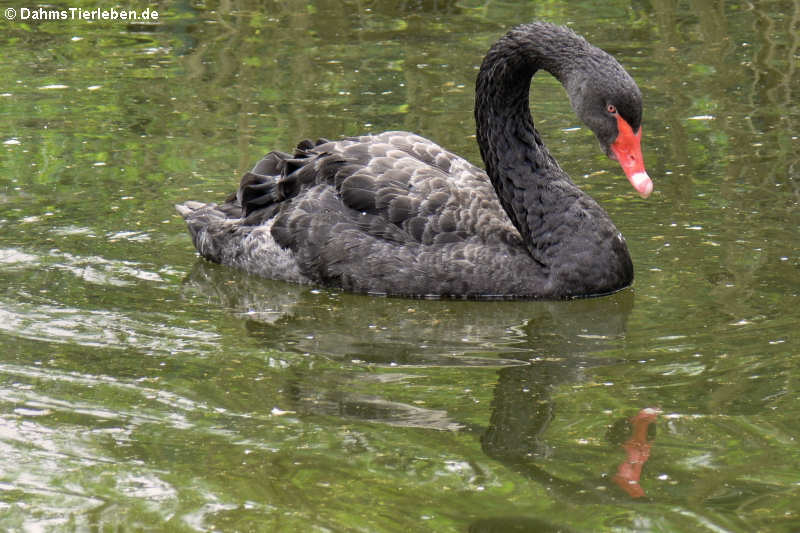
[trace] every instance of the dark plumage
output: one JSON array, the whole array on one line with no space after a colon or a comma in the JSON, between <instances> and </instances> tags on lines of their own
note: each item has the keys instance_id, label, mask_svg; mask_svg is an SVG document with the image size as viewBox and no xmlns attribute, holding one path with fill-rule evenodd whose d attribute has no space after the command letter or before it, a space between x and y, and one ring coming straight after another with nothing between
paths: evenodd
<instances>
[{"instance_id":1,"label":"dark plumage","mask_svg":"<svg viewBox=\"0 0 800 533\"><path fill-rule=\"evenodd\" d=\"M576 113L594 131L606 153L620 161L633 186L645 197L653 188L644 170L639 145L642 97L634 81L612 57L565 28L540 22L516 27L490 49L477 76L475 112L478 142L486 167L484 171L426 139L408 132L392 132L333 141L301 142L293 155L272 151L242 178L238 192L221 205L190 202L176 206L187 222L197 250L207 259L271 278L336 287L362 292L414 296L561 298L607 294L629 286L633 279L633 267L624 239L601 207L573 184L544 146L531 118L528 101L530 80L538 69L546 69L564 84Z\"/></svg>"}]
</instances>

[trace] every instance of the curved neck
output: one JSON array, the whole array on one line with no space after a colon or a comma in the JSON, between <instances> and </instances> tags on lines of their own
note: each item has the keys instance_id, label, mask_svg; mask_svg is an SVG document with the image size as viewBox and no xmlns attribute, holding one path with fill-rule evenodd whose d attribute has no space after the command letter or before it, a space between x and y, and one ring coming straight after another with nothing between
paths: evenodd
<instances>
[{"instance_id":1,"label":"curved neck","mask_svg":"<svg viewBox=\"0 0 800 533\"><path fill-rule=\"evenodd\" d=\"M542 187L553 180L564 180L574 187L545 146L534 126L529 107L530 86L533 75L540 69L548 71L567 87L578 60L588 43L567 29L543 23L536 23L516 28L498 41L487 53L477 77L475 109L478 142L487 173L492 181L502 205L526 242L530 243L536 231L535 221L543 218L546 210L557 208L561 198L552 198L552 187L546 203L542 201Z\"/></svg>"},{"instance_id":2,"label":"curved neck","mask_svg":"<svg viewBox=\"0 0 800 533\"><path fill-rule=\"evenodd\" d=\"M475 113L478 141L487 171L503 207L520 234L530 256L538 265L537 275L544 274L546 282L538 293L561 297L610 293L631 284L633 277L633 266L623 238L603 209L572 182L546 148L534 126L529 107L530 82L539 69L548 71L562 83L578 116L589 126L601 142L611 135L596 120L592 110L605 107L603 94L596 87L624 97L632 94L635 101L635 84L612 57L567 29L545 23L535 23L514 28L489 50L477 78Z\"/></svg>"}]
</instances>

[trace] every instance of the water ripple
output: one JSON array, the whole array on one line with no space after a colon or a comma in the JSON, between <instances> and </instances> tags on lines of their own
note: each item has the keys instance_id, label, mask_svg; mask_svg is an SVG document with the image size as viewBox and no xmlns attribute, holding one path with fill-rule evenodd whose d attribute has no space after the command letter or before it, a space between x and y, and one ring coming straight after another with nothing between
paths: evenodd
<instances>
[{"instance_id":1,"label":"water ripple","mask_svg":"<svg viewBox=\"0 0 800 533\"><path fill-rule=\"evenodd\" d=\"M185 352L192 353L203 352L216 347L219 336L215 333L164 324L168 317L154 316L152 321L137 320L119 312L107 310L91 310L45 304L36 304L14 301L3 301L0 310L0 332L13 337L56 343L73 343L83 346L116 349L135 349L150 354Z\"/></svg>"}]
</instances>

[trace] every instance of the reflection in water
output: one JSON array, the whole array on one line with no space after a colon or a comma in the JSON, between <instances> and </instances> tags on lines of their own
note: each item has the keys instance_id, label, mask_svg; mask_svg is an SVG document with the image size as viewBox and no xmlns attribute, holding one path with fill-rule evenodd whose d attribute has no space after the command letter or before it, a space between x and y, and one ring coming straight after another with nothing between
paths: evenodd
<instances>
[{"instance_id":1,"label":"reflection in water","mask_svg":"<svg viewBox=\"0 0 800 533\"><path fill-rule=\"evenodd\" d=\"M557 405L551 396L551 391L560 385L578 380L583 364L534 363L530 365L504 368L499 371L500 377L495 390L493 408L489 426L481 438L482 448L487 455L506 464L511 468L550 488L562 498L568 501L594 502L615 499L613 492L607 490L611 485L604 479L588 479L577 481L562 477L547 470L547 463L556 457L556 452L548 445L549 427L556 417ZM636 432L642 426L635 426ZM645 434L648 426L644 426ZM639 434L635 433L633 439Z\"/></svg>"},{"instance_id":2,"label":"reflection in water","mask_svg":"<svg viewBox=\"0 0 800 533\"><path fill-rule=\"evenodd\" d=\"M621 503L607 477L575 479L549 468L554 464L569 462L566 457L556 458L557 453L548 443L548 428L555 417L557 406L550 393L557 385L578 379L579 366L534 363L529 366L504 368L500 370L500 378L495 393L490 425L481 438L482 448L486 454L547 488L557 500L571 503L594 504L606 502ZM627 457L619 466L611 481L633 498L643 498L645 494L639 483L643 467L649 456L654 423L659 410L646 408L630 419L623 419L608 431L613 444L621 444L615 438L627 439L622 445ZM470 531L569 531L562 526L527 517L514 518L498 517L484 519L472 525Z\"/></svg>"},{"instance_id":3,"label":"reflection in water","mask_svg":"<svg viewBox=\"0 0 800 533\"><path fill-rule=\"evenodd\" d=\"M358 394L347 390L347 383L339 383L334 390L330 386L320 387L318 382L311 382L307 380L294 381L293 399L297 410L303 413L323 414L345 419L355 419L367 422L386 424L392 426L438 430L456 431L466 428L463 424L456 421L444 410L432 409L401 402L391 402L377 395ZM365 377L360 375L354 378L363 382ZM402 380L409 377L400 375L395 379Z\"/></svg>"},{"instance_id":4,"label":"reflection in water","mask_svg":"<svg viewBox=\"0 0 800 533\"><path fill-rule=\"evenodd\" d=\"M552 455L545 436L557 409L550 393L558 386L581 381L588 367L609 363L608 356L596 357L595 352L607 353L625 334L627 319L633 307L633 291L624 291L608 298L565 302L487 302L427 301L373 297L326 291L266 280L200 260L185 282L187 293L200 294L248 318L248 332L272 348L353 358L358 362L396 366L499 366L488 428L471 428L481 435L482 448L487 455L559 491L564 497L586 499L596 492L597 481L576 482L557 478L537 463L544 462ZM353 392L355 383L413 380L413 374L357 374L319 382L298 374L292 381L293 410L407 427L447 430L469 429L444 412ZM635 450L642 456L649 419L641 416L634 420L634 435L625 446L630 449L628 462L633 463ZM499 524L486 519L475 525L475 531L498 531L510 523L505 519ZM641 464L636 471L621 473L634 482L641 473ZM506 332L506 343L498 342L498 332ZM536 526L548 530L543 521Z\"/></svg>"},{"instance_id":5,"label":"reflection in water","mask_svg":"<svg viewBox=\"0 0 800 533\"><path fill-rule=\"evenodd\" d=\"M433 301L375 297L312 289L308 287L267 280L199 260L185 283L187 293L202 296L217 305L222 305L247 319L248 334L262 340L267 348L293 352L322 354L339 358L345 357L375 364L470 365L514 365L541 358L575 358L570 364L580 365L584 355L607 348L624 337L626 320L633 307L634 293L629 289L608 297L562 302L478 302L443 300Z\"/></svg>"},{"instance_id":6,"label":"reflection in water","mask_svg":"<svg viewBox=\"0 0 800 533\"><path fill-rule=\"evenodd\" d=\"M607 498L614 499L614 495L597 490L598 485L606 489L606 480L591 480L585 483L571 482L532 464L547 453L547 448L543 443L545 430L553 415L552 402L527 402L530 408L520 413L505 427L497 418L497 410L493 413L491 426L482 439L483 449L487 454L510 464L539 482L558 491L558 498L567 501L586 498L580 495L595 494L598 501ZM654 423L660 411L652 408L644 408L631 418L621 420L610 428L608 437L614 443L620 443L626 454L626 458L618 467L612 481L633 499L645 498L645 492L639 483L644 465L649 458L655 427ZM480 519L469 526L469 532L474 533L515 532L568 532L572 530L560 524L526 516L514 517L505 516ZM515 383L513 388L527 392L529 384Z\"/></svg>"},{"instance_id":7,"label":"reflection in water","mask_svg":"<svg viewBox=\"0 0 800 533\"><path fill-rule=\"evenodd\" d=\"M622 445L626 453L626 459L619 466L613 480L619 487L633 498L641 498L645 496L644 490L639 483L644 465L649 458L652 441L651 435L655 427L654 423L660 411L652 408L645 408L629 420L630 436Z\"/></svg>"},{"instance_id":8,"label":"reflection in water","mask_svg":"<svg viewBox=\"0 0 800 533\"><path fill-rule=\"evenodd\" d=\"M546 396L554 385L581 379L582 370L601 361L591 356L592 352L604 350L624 336L627 318L633 307L633 293L629 290L607 298L558 302L488 302L432 301L385 298L311 289L307 287L268 280L199 260L185 282L188 292L198 293L248 318L248 334L263 340L267 348L321 354L367 364L425 367L440 366L500 366L499 381L495 391L490 438L494 455L507 456L513 448L523 455L542 445L537 436L546 430L551 408ZM466 427L441 411L354 392L354 383L413 380L413 375L352 373L321 381L298 374L292 381L293 410L395 425L442 430L457 430ZM506 343L499 332L505 332Z\"/></svg>"}]
</instances>

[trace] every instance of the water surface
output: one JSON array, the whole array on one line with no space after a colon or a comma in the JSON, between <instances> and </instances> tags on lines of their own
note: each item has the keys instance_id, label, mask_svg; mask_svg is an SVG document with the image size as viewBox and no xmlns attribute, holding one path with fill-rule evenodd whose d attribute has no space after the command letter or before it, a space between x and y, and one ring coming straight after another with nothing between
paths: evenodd
<instances>
[{"instance_id":1,"label":"water surface","mask_svg":"<svg viewBox=\"0 0 800 533\"><path fill-rule=\"evenodd\" d=\"M162 9L158 24L3 21L0 106L0 526L5 531L797 531L800 527L799 379L800 265L799 2L499 2L434 2L182 3ZM487 47L511 25L535 19L567 24L619 58L639 83L645 98L644 152L656 193L642 201L574 116L557 82L538 75L531 101L537 125L565 170L603 205L626 236L636 267L635 287L607 298L564 302L459 302L377 298L261 280L199 260L172 204L189 199L224 199L243 172L270 149L289 151L300 140L407 128L479 163L471 111L475 72Z\"/></svg>"}]
</instances>

